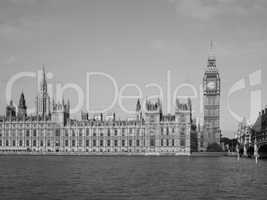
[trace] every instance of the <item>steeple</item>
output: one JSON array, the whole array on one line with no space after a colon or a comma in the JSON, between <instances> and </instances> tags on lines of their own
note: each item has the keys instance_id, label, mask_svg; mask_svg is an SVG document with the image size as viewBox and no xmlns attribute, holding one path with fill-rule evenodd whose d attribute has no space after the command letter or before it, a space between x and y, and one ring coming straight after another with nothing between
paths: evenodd
<instances>
[{"instance_id":1,"label":"steeple","mask_svg":"<svg viewBox=\"0 0 267 200\"><path fill-rule=\"evenodd\" d=\"M14 105L13 106L13 102L11 99L10 103L6 108L6 117L8 120L12 120L16 118L16 109Z\"/></svg>"},{"instance_id":2,"label":"steeple","mask_svg":"<svg viewBox=\"0 0 267 200\"><path fill-rule=\"evenodd\" d=\"M27 109L25 97L23 91L22 92L19 100L18 113L18 119L20 120L24 120L27 116Z\"/></svg>"},{"instance_id":3,"label":"steeple","mask_svg":"<svg viewBox=\"0 0 267 200\"><path fill-rule=\"evenodd\" d=\"M208 61L208 65L206 66L211 67L216 67L216 59L214 49L214 44L212 40L211 39L209 46L209 50Z\"/></svg>"},{"instance_id":4,"label":"steeple","mask_svg":"<svg viewBox=\"0 0 267 200\"><path fill-rule=\"evenodd\" d=\"M137 112L141 110L141 106L139 98L136 105L136 110Z\"/></svg>"},{"instance_id":5,"label":"steeple","mask_svg":"<svg viewBox=\"0 0 267 200\"><path fill-rule=\"evenodd\" d=\"M22 91L19 101L19 108L28 108L26 106L26 102L25 97L23 91Z\"/></svg>"},{"instance_id":6,"label":"steeple","mask_svg":"<svg viewBox=\"0 0 267 200\"><path fill-rule=\"evenodd\" d=\"M40 83L40 88L38 96L36 98L36 109L37 115L39 115L44 120L45 120L50 117L50 98L48 92L48 88L47 84L45 68L43 64L42 69L42 79Z\"/></svg>"},{"instance_id":7,"label":"steeple","mask_svg":"<svg viewBox=\"0 0 267 200\"><path fill-rule=\"evenodd\" d=\"M140 99L137 100L136 109L136 117L138 121L141 120L142 120L142 109L140 101Z\"/></svg>"},{"instance_id":8,"label":"steeple","mask_svg":"<svg viewBox=\"0 0 267 200\"><path fill-rule=\"evenodd\" d=\"M42 78L41 85L40 89L41 87L41 92L45 92L43 93L47 92L47 87L46 74L44 64L42 67Z\"/></svg>"}]
</instances>

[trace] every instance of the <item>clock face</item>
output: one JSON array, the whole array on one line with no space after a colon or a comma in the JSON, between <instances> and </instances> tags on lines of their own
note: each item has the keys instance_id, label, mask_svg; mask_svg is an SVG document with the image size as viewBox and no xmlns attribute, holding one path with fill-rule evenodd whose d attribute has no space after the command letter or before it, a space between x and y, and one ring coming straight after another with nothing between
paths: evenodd
<instances>
[{"instance_id":1,"label":"clock face","mask_svg":"<svg viewBox=\"0 0 267 200\"><path fill-rule=\"evenodd\" d=\"M216 88L216 84L215 81L209 81L207 84L208 89L213 90Z\"/></svg>"}]
</instances>

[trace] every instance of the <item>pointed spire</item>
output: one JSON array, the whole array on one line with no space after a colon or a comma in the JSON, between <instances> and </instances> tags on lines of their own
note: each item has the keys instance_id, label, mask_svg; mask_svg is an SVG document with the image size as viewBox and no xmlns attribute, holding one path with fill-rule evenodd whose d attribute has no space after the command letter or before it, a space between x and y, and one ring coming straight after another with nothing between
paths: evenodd
<instances>
[{"instance_id":1,"label":"pointed spire","mask_svg":"<svg viewBox=\"0 0 267 200\"><path fill-rule=\"evenodd\" d=\"M42 66L42 72L45 73L45 67L43 63Z\"/></svg>"},{"instance_id":2,"label":"pointed spire","mask_svg":"<svg viewBox=\"0 0 267 200\"><path fill-rule=\"evenodd\" d=\"M211 39L210 42L209 46L208 61L208 67L216 67L216 59L214 51L214 43Z\"/></svg>"},{"instance_id":3,"label":"pointed spire","mask_svg":"<svg viewBox=\"0 0 267 200\"><path fill-rule=\"evenodd\" d=\"M209 48L210 46L209 50L212 51L213 49L213 42L214 41L210 40L210 43L209 46L210 44Z\"/></svg>"},{"instance_id":4,"label":"pointed spire","mask_svg":"<svg viewBox=\"0 0 267 200\"><path fill-rule=\"evenodd\" d=\"M42 65L42 79L40 83L40 90L42 94L43 92L43 94L47 93L47 87L46 74L44 65Z\"/></svg>"},{"instance_id":5,"label":"pointed spire","mask_svg":"<svg viewBox=\"0 0 267 200\"><path fill-rule=\"evenodd\" d=\"M42 71L41 74L42 72L41 78L42 76L41 81L41 89L46 83L46 74L44 65L42 65Z\"/></svg>"},{"instance_id":6,"label":"pointed spire","mask_svg":"<svg viewBox=\"0 0 267 200\"><path fill-rule=\"evenodd\" d=\"M140 99L138 98L136 107L136 111L140 111L141 109Z\"/></svg>"},{"instance_id":7,"label":"pointed spire","mask_svg":"<svg viewBox=\"0 0 267 200\"><path fill-rule=\"evenodd\" d=\"M22 89L21 95L19 101L19 107L22 108L26 108L26 102L25 97Z\"/></svg>"},{"instance_id":8,"label":"pointed spire","mask_svg":"<svg viewBox=\"0 0 267 200\"><path fill-rule=\"evenodd\" d=\"M68 110L70 113L70 99L68 99L67 104Z\"/></svg>"},{"instance_id":9,"label":"pointed spire","mask_svg":"<svg viewBox=\"0 0 267 200\"><path fill-rule=\"evenodd\" d=\"M214 43L211 39L210 41L209 48L209 54L208 59L211 60L216 60L214 49Z\"/></svg>"}]
</instances>

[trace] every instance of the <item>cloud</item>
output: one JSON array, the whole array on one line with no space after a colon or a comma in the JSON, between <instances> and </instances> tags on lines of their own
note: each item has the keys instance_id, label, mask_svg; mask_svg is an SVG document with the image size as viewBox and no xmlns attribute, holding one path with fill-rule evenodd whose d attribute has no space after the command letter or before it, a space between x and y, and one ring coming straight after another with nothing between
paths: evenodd
<instances>
[{"instance_id":1,"label":"cloud","mask_svg":"<svg viewBox=\"0 0 267 200\"><path fill-rule=\"evenodd\" d=\"M190 17L194 19L203 20L209 20L221 15L225 16L230 15L237 15L244 16L249 14L253 11L263 11L266 6L266 2L259 0L252 1L248 0L169 0L169 3L175 5L177 13L183 16Z\"/></svg>"},{"instance_id":2,"label":"cloud","mask_svg":"<svg viewBox=\"0 0 267 200\"><path fill-rule=\"evenodd\" d=\"M15 56L11 56L7 58L9 59L6 60L6 64L11 64L15 62L16 60Z\"/></svg>"},{"instance_id":3,"label":"cloud","mask_svg":"<svg viewBox=\"0 0 267 200\"><path fill-rule=\"evenodd\" d=\"M19 5L26 4L33 4L37 2L39 0L9 0L10 3Z\"/></svg>"},{"instance_id":4,"label":"cloud","mask_svg":"<svg viewBox=\"0 0 267 200\"><path fill-rule=\"evenodd\" d=\"M203 20L207 20L213 17L219 13L220 11L215 6L208 4L203 4L203 2L202 1L188 0L180 0L176 5L176 9L177 13L179 13L185 16L189 16L193 18Z\"/></svg>"},{"instance_id":5,"label":"cloud","mask_svg":"<svg viewBox=\"0 0 267 200\"><path fill-rule=\"evenodd\" d=\"M5 65L9 65L15 63L16 61L16 57L12 55L8 57L5 57L1 58L0 63Z\"/></svg>"},{"instance_id":6,"label":"cloud","mask_svg":"<svg viewBox=\"0 0 267 200\"><path fill-rule=\"evenodd\" d=\"M153 40L151 43L151 47L154 49L159 49L157 50L164 48L165 46L165 42L162 40Z\"/></svg>"},{"instance_id":7,"label":"cloud","mask_svg":"<svg viewBox=\"0 0 267 200\"><path fill-rule=\"evenodd\" d=\"M11 35L19 33L20 29L16 26L12 24L6 23L0 23L0 35L5 36L11 36Z\"/></svg>"}]
</instances>

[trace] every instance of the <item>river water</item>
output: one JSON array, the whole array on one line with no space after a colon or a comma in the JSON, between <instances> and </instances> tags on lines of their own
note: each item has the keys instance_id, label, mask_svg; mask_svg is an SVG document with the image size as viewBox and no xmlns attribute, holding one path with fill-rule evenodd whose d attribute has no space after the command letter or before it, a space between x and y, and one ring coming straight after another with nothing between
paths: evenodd
<instances>
[{"instance_id":1,"label":"river water","mask_svg":"<svg viewBox=\"0 0 267 200\"><path fill-rule=\"evenodd\" d=\"M222 199L226 200L231 199L243 199L247 200L252 199L267 199L267 161L260 160L257 166L254 160L248 159L241 159L237 162L236 158L226 157L211 158L203 157L97 157L75 156L0 156L0 199L4 200L8 199L12 200L16 199L29 200L46 199L44 200L57 199L71 200L90 199L105 199L109 200L130 199L142 199L146 200L153 199L191 199Z\"/></svg>"}]
</instances>

